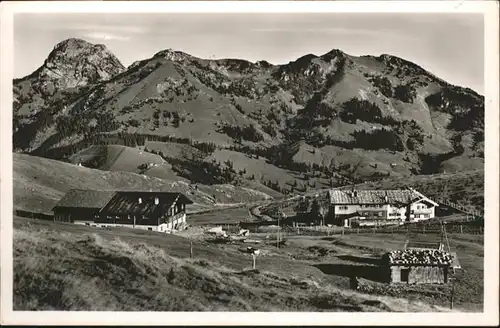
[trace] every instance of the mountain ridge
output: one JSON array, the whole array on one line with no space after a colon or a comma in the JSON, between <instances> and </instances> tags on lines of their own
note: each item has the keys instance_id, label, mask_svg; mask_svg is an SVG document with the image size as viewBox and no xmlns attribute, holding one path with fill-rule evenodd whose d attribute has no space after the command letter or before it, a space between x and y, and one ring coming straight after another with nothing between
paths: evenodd
<instances>
[{"instance_id":1,"label":"mountain ridge","mask_svg":"<svg viewBox=\"0 0 500 328\"><path fill-rule=\"evenodd\" d=\"M82 52L92 58L111 59L96 61L107 69L94 69L81 86L74 81L61 87L55 94L37 97L37 90L18 87L26 80L15 80L14 139L15 150L62 160L96 143L118 143L142 147L136 142L142 138L152 141L175 140L251 154L261 155L276 166L293 159L294 166L310 171L311 167L357 178L372 178L376 176L438 173L443 171L480 168L484 163L484 97L473 90L452 85L413 63L398 57L386 54L378 56L351 56L336 48L320 56L308 54L286 64L274 65L265 61L252 62L233 58L211 60L198 58L181 51L165 49L144 60L136 61L126 68L109 55L106 47L84 43L86 49L95 50L97 54ZM45 81L38 79L35 71L27 78L45 87ZM291 145L299 142L310 151L293 151ZM75 49L83 41L73 40L65 43ZM60 52L64 47L64 41L55 46ZM35 93L33 97L25 97L25 91ZM53 57L65 59L71 53Z\"/></svg>"}]
</instances>

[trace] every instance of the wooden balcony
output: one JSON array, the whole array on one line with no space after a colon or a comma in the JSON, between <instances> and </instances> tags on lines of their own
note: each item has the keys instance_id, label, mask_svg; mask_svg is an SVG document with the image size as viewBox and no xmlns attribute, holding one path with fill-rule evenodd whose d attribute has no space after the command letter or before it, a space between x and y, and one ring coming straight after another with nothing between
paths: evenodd
<instances>
[{"instance_id":1,"label":"wooden balcony","mask_svg":"<svg viewBox=\"0 0 500 328\"><path fill-rule=\"evenodd\" d=\"M161 223L171 223L175 222L179 220L184 216L187 214L183 211L172 216L164 218L162 218Z\"/></svg>"}]
</instances>

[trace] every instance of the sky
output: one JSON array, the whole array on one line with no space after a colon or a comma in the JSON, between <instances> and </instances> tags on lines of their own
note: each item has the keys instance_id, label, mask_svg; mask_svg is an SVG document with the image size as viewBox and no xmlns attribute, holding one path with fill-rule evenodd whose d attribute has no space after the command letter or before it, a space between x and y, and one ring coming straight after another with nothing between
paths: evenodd
<instances>
[{"instance_id":1,"label":"sky","mask_svg":"<svg viewBox=\"0 0 500 328\"><path fill-rule=\"evenodd\" d=\"M54 14L23 14L14 16L14 76L21 77L28 75L39 67L57 43L71 37L81 38L93 43L105 44L126 67L135 61L149 58L161 50L171 48L202 58L238 58L252 61L265 60L274 64L285 64L309 53L321 55L333 49L339 49L353 56L391 54L413 62L450 83L470 88L484 95L484 35L483 18L482 14L432 13L275 13L211 13L103 14L62 13Z\"/></svg>"}]
</instances>

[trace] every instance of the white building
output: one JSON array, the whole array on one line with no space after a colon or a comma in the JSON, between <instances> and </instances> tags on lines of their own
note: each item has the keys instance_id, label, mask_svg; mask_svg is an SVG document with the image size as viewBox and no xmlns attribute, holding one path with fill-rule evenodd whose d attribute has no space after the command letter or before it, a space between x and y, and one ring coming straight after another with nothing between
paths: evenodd
<instances>
[{"instance_id":1,"label":"white building","mask_svg":"<svg viewBox=\"0 0 500 328\"><path fill-rule=\"evenodd\" d=\"M194 203L181 193L173 192L131 191L113 191L79 190L75 189L68 192L53 209L55 220L98 227L127 227L168 233L183 229L186 225L186 205Z\"/></svg>"},{"instance_id":2,"label":"white building","mask_svg":"<svg viewBox=\"0 0 500 328\"><path fill-rule=\"evenodd\" d=\"M435 208L438 204L414 189L409 188L401 190L343 190L335 189L329 191L330 205L327 220L335 224L347 227L356 226L376 226L383 225L402 224L406 222L414 222L431 219L435 217Z\"/></svg>"}]
</instances>

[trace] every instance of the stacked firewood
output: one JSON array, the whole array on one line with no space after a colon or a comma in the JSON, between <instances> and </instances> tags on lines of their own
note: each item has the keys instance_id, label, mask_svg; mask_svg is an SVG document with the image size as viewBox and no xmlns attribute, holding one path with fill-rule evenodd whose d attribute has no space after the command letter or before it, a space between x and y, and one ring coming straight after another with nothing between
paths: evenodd
<instances>
[{"instance_id":1,"label":"stacked firewood","mask_svg":"<svg viewBox=\"0 0 500 328\"><path fill-rule=\"evenodd\" d=\"M388 259L390 264L401 265L434 265L438 266L445 265L450 265L452 262L452 258L449 253L437 250L423 250L408 249L404 250L398 250L392 251L388 253Z\"/></svg>"}]
</instances>

